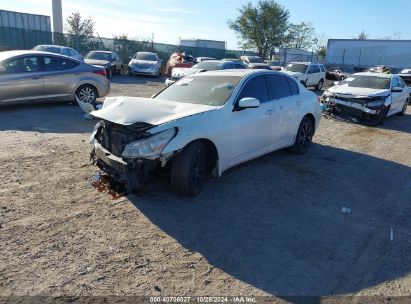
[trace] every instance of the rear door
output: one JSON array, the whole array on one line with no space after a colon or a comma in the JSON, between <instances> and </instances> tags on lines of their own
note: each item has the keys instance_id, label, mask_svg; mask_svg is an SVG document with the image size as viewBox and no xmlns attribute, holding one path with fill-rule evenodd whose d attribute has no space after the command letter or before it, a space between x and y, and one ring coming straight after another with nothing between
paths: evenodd
<instances>
[{"instance_id":1,"label":"rear door","mask_svg":"<svg viewBox=\"0 0 411 304\"><path fill-rule=\"evenodd\" d=\"M22 56L20 57L7 60L0 64L0 102L34 101L35 100L42 99L45 93L44 86L44 74L42 70L40 58L37 56Z\"/></svg>"},{"instance_id":2,"label":"rear door","mask_svg":"<svg viewBox=\"0 0 411 304\"><path fill-rule=\"evenodd\" d=\"M310 66L307 73L308 74L307 81L307 86L312 86L317 85L320 80L321 75L321 71L318 65L310 65Z\"/></svg>"},{"instance_id":3,"label":"rear door","mask_svg":"<svg viewBox=\"0 0 411 304\"><path fill-rule=\"evenodd\" d=\"M391 85L391 89L397 88L401 88L403 90L400 92L393 92L391 93L392 97L392 101L390 110L388 114L390 115L402 111L402 110L404 103L408 96L408 92L409 91L405 90L405 85L403 81L396 76L392 77Z\"/></svg>"},{"instance_id":4,"label":"rear door","mask_svg":"<svg viewBox=\"0 0 411 304\"><path fill-rule=\"evenodd\" d=\"M274 112L273 119L275 134L274 138L275 142L275 147L284 146L294 141L294 138L297 133L298 127L301 119L302 107L302 101L299 97L299 89L297 83L289 77L277 74L267 75L267 77L270 91L274 107Z\"/></svg>"},{"instance_id":5,"label":"rear door","mask_svg":"<svg viewBox=\"0 0 411 304\"><path fill-rule=\"evenodd\" d=\"M55 56L50 55L50 56L43 56L44 64L44 79L45 93L47 97L51 99L62 100L67 100L71 97L75 90L82 77L82 73L79 67L81 63L77 61L66 58Z\"/></svg>"}]
</instances>

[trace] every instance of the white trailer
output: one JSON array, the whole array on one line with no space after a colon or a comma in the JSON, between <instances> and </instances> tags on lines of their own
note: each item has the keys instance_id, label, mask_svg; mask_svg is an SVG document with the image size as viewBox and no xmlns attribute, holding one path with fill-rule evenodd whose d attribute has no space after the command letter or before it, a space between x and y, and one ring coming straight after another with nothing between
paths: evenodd
<instances>
[{"instance_id":1,"label":"white trailer","mask_svg":"<svg viewBox=\"0 0 411 304\"><path fill-rule=\"evenodd\" d=\"M328 44L326 62L328 66L341 66L364 67L383 65L399 68L404 68L411 67L411 40L367 40L345 39L329 39Z\"/></svg>"},{"instance_id":2,"label":"white trailer","mask_svg":"<svg viewBox=\"0 0 411 304\"><path fill-rule=\"evenodd\" d=\"M226 48L226 42L224 41L204 40L205 39L181 39L180 41L180 45L186 47L201 48L206 49L204 48L211 49L216 49L225 50Z\"/></svg>"}]
</instances>

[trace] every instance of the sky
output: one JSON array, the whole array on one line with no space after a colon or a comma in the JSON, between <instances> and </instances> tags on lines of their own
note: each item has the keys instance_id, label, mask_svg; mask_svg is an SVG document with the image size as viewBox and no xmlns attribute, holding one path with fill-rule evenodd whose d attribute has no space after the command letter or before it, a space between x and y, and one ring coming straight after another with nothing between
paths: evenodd
<instances>
[{"instance_id":1,"label":"sky","mask_svg":"<svg viewBox=\"0 0 411 304\"><path fill-rule=\"evenodd\" d=\"M235 19L238 13L237 9L251 0L209 0L205 1L185 0L63 0L63 15L64 19L73 12L80 12L82 16L91 17L95 22L96 32L102 37L112 38L114 34L128 34L129 38L151 38L154 34L154 42L178 44L180 38L185 39L195 38L226 41L228 49L238 49L238 40L236 35L227 25L227 21ZM290 11L290 19L291 23L312 22L318 34L328 38L352 38L364 30L370 38L379 39L391 36L401 39L411 39L411 29L409 16L411 9L411 0L316 0L311 1L303 0L277 0ZM46 15L51 15L51 0L0 0L0 9Z\"/></svg>"}]
</instances>

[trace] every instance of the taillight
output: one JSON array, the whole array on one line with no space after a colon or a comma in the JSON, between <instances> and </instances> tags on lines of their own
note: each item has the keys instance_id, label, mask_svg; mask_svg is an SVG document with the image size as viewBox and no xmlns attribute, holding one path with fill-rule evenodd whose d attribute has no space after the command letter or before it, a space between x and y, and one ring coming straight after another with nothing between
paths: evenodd
<instances>
[{"instance_id":1,"label":"taillight","mask_svg":"<svg viewBox=\"0 0 411 304\"><path fill-rule=\"evenodd\" d=\"M99 70L93 71L93 73L104 76L107 76L107 73L105 69L101 69L103 70Z\"/></svg>"}]
</instances>

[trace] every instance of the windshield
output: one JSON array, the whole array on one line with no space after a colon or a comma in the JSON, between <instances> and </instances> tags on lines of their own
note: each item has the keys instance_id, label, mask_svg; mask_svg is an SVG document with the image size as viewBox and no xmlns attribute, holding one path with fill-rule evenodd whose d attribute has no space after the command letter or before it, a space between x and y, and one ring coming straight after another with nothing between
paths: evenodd
<instances>
[{"instance_id":1,"label":"windshield","mask_svg":"<svg viewBox=\"0 0 411 304\"><path fill-rule=\"evenodd\" d=\"M157 57L156 54L152 53L137 53L134 57L134 59L148 61L157 61Z\"/></svg>"},{"instance_id":2,"label":"windshield","mask_svg":"<svg viewBox=\"0 0 411 304\"><path fill-rule=\"evenodd\" d=\"M231 76L213 76L203 75L195 77L190 76L186 77L172 85L157 95L154 99L160 99L178 102L216 106L221 106L225 104L231 95L236 86L241 79L241 77Z\"/></svg>"},{"instance_id":3,"label":"windshield","mask_svg":"<svg viewBox=\"0 0 411 304\"><path fill-rule=\"evenodd\" d=\"M341 83L343 84L347 84L349 88L350 87L366 88L375 89L389 89L390 87L391 78L374 76L357 75L353 75Z\"/></svg>"},{"instance_id":4,"label":"windshield","mask_svg":"<svg viewBox=\"0 0 411 304\"><path fill-rule=\"evenodd\" d=\"M89 52L91 53L87 54L85 58L88 59L99 60L110 61L111 59L111 55L110 53L100 52Z\"/></svg>"},{"instance_id":5,"label":"windshield","mask_svg":"<svg viewBox=\"0 0 411 304\"><path fill-rule=\"evenodd\" d=\"M222 65L222 64L218 62L213 62L206 61L199 63L193 66L194 69L200 69L208 71L216 70L220 70Z\"/></svg>"},{"instance_id":6,"label":"windshield","mask_svg":"<svg viewBox=\"0 0 411 304\"><path fill-rule=\"evenodd\" d=\"M300 64L295 63L287 65L286 70L287 71L302 73L305 73L307 69L307 65L305 64Z\"/></svg>"}]
</instances>

